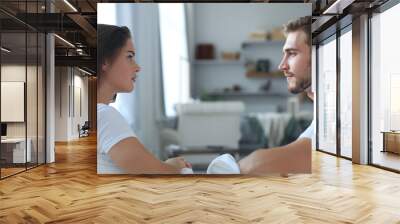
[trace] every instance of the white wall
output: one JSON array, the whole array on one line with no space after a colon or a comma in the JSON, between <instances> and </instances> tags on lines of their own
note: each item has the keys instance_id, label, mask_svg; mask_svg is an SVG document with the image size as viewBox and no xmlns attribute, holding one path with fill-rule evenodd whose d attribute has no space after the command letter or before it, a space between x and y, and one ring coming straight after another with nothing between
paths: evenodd
<instances>
[{"instance_id":1,"label":"white wall","mask_svg":"<svg viewBox=\"0 0 400 224\"><path fill-rule=\"evenodd\" d=\"M74 91L75 96L73 96L75 100L75 111L74 115L75 115L72 120L72 130L71 134L74 138L78 138L79 136L77 126L79 123L81 127L85 122L86 121L88 121L88 77L79 75L84 73L81 73L77 70L75 70L74 81L75 93ZM81 97L77 98L78 95L77 88L79 88ZM77 100L81 100L80 105L79 104L78 106L79 102ZM80 114L79 107L80 106L81 108L81 112ZM78 74L75 73L78 72Z\"/></svg>"},{"instance_id":2,"label":"white wall","mask_svg":"<svg viewBox=\"0 0 400 224\"><path fill-rule=\"evenodd\" d=\"M17 64L5 64L1 66L1 81L22 82L27 83L25 79L27 71L28 76L36 74L36 67L32 66L28 66ZM27 122L7 122L7 135L10 137L25 137L25 127L27 124ZM37 115L32 112L37 112L31 108L27 108L28 132L28 137L31 132L32 128L34 124L32 122L36 123ZM32 89L33 88L27 88L27 106L36 100L36 88ZM37 81L30 80L28 77L28 81L31 86L33 83L35 87ZM7 110L10 108L1 108L1 110ZM36 108L36 101L33 106ZM21 109L24 110L24 108Z\"/></svg>"},{"instance_id":3,"label":"white wall","mask_svg":"<svg viewBox=\"0 0 400 224\"><path fill-rule=\"evenodd\" d=\"M88 120L89 112L89 107L88 109L89 101L89 97L88 99L89 94L88 85L88 77L86 76L75 75L75 86L81 88L82 93L81 97L82 109L82 116L79 116L79 122L83 123Z\"/></svg>"},{"instance_id":4,"label":"white wall","mask_svg":"<svg viewBox=\"0 0 400 224\"><path fill-rule=\"evenodd\" d=\"M47 34L46 39L46 73L45 81L46 83L46 128L46 163L50 163L55 162L55 132L56 128L55 117L55 42L53 34ZM54 6L48 2L46 4L51 10L49 11L54 11Z\"/></svg>"},{"instance_id":5,"label":"white wall","mask_svg":"<svg viewBox=\"0 0 400 224\"><path fill-rule=\"evenodd\" d=\"M216 57L219 59L222 51L241 51L241 44L248 39L250 33L256 31L267 31L277 27L281 27L290 20L303 16L311 15L311 4L291 4L235 3L221 4L205 3L203 4L194 4L194 27L188 30L194 30L193 38L189 33L190 37L194 39L190 48L192 50L191 55L194 56L194 51L196 43L213 43L216 50ZM258 91L260 86L266 82L266 78L257 79L245 77L245 66L235 65L221 65L203 66L195 65L193 69L194 89L195 97L199 97L204 92L211 92L238 84L243 87L243 91L249 91L253 92ZM270 70L277 70L280 61L282 57L282 45L267 47L262 47L249 49L241 53L249 58L266 58L270 60ZM279 98L260 97L246 100L248 111L255 112L262 112L275 110L277 105L286 106L286 98ZM287 93L287 84L285 79L273 79L270 91L283 93ZM312 111L312 105L305 109Z\"/></svg>"},{"instance_id":6,"label":"white wall","mask_svg":"<svg viewBox=\"0 0 400 224\"><path fill-rule=\"evenodd\" d=\"M26 69L25 65L11 64L7 65L2 65L1 68L2 81L20 81L25 82L25 79ZM28 65L28 69L29 71L29 67Z\"/></svg>"},{"instance_id":7,"label":"white wall","mask_svg":"<svg viewBox=\"0 0 400 224\"><path fill-rule=\"evenodd\" d=\"M258 31L267 31L277 27L281 27L290 20L295 19L299 17L311 15L311 4L275 4L253 3L231 3L223 4L207 3L201 4L194 4L194 9L195 43L209 42L215 44L218 56L221 51L228 50L239 50L243 41L248 40L248 36L251 32ZM279 62L282 56L282 49L278 48L271 52L263 52L266 56L271 55L272 67L277 68Z\"/></svg>"},{"instance_id":8,"label":"white wall","mask_svg":"<svg viewBox=\"0 0 400 224\"><path fill-rule=\"evenodd\" d=\"M83 125L88 119L88 78L80 75L84 74L75 68L67 67L56 67L55 87L55 116L56 124L55 141L68 141L79 138L77 124ZM79 104L77 97L77 88L81 88L81 95L82 117L79 112L79 108L75 105Z\"/></svg>"},{"instance_id":9,"label":"white wall","mask_svg":"<svg viewBox=\"0 0 400 224\"><path fill-rule=\"evenodd\" d=\"M26 68L29 72L32 68L31 66L26 67L24 63L24 65L12 64L8 64L4 65L4 63L1 67L1 81L4 82L10 81L11 82L22 82L26 83L25 77L26 75ZM10 122L12 123L8 123L8 136L20 137L25 136L25 123L23 122ZM1 108L3 114L5 112L2 110L7 110L10 108ZM24 108L22 108L22 111L24 111ZM2 98L4 97L6 96L2 96Z\"/></svg>"},{"instance_id":10,"label":"white wall","mask_svg":"<svg viewBox=\"0 0 400 224\"><path fill-rule=\"evenodd\" d=\"M1 121L4 122L11 122L9 121L16 122L14 121L20 122L24 122L24 103L25 95L24 97L25 89L25 82L7 82L1 81L1 108L3 108L1 111Z\"/></svg>"},{"instance_id":11,"label":"white wall","mask_svg":"<svg viewBox=\"0 0 400 224\"><path fill-rule=\"evenodd\" d=\"M45 123L44 116L44 101L45 97L44 95L45 91L43 87L44 85L43 78L44 80L44 73L42 73L42 67L15 63L6 63L1 66L1 82L23 82L26 86L26 99L25 99L23 87L17 91L24 96L21 97L22 102L19 102L20 107L16 108L9 107L1 107L2 113L17 113L16 109L22 118L22 122L7 122L7 137L18 137L18 138L27 136L30 141L31 155L35 163L36 161L36 157L38 152L39 164L44 162L44 153L45 147L44 136L45 132L44 127ZM7 93L2 87L2 98L8 98ZM24 117L26 111L26 121Z\"/></svg>"},{"instance_id":12,"label":"white wall","mask_svg":"<svg viewBox=\"0 0 400 224\"><path fill-rule=\"evenodd\" d=\"M56 126L55 131L55 141L67 141L68 137L67 138L68 128L67 122L68 112L68 85L69 83L67 75L68 71L67 67L56 67L55 70L55 122Z\"/></svg>"}]
</instances>

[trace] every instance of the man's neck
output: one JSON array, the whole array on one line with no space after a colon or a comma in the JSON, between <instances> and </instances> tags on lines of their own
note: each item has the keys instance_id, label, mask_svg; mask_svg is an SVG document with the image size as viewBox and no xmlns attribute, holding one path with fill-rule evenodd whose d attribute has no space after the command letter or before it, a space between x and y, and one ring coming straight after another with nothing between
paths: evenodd
<instances>
[{"instance_id":1,"label":"man's neck","mask_svg":"<svg viewBox=\"0 0 400 224\"><path fill-rule=\"evenodd\" d=\"M311 89L311 87L310 87L306 89L305 92L309 98L313 101L314 101L314 94Z\"/></svg>"}]
</instances>

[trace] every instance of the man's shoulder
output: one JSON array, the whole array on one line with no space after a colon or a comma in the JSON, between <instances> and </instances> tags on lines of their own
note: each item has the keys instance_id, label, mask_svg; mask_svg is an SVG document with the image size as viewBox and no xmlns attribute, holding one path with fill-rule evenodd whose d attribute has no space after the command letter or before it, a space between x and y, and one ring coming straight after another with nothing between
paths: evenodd
<instances>
[{"instance_id":1,"label":"man's shoulder","mask_svg":"<svg viewBox=\"0 0 400 224\"><path fill-rule=\"evenodd\" d=\"M303 138L307 138L312 139L315 134L315 120L314 118L308 127L298 138L298 139Z\"/></svg>"}]
</instances>

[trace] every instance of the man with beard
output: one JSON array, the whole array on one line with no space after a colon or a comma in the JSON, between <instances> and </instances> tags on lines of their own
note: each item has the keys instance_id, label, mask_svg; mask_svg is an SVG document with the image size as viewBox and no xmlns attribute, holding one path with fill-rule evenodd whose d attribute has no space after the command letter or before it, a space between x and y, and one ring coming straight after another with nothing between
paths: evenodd
<instances>
[{"instance_id":1,"label":"man with beard","mask_svg":"<svg viewBox=\"0 0 400 224\"><path fill-rule=\"evenodd\" d=\"M309 127L299 136L297 140L287 145L279 147L266 149L260 149L255 151L246 157L239 161L240 173L245 174L288 173L311 173L311 161L312 139L314 135L314 120ZM283 49L283 57L281 62L279 68L284 74L287 80L289 92L297 94L305 91L309 97L313 100L313 94L311 88L311 17L307 16L288 23L284 28L286 39Z\"/></svg>"}]
</instances>

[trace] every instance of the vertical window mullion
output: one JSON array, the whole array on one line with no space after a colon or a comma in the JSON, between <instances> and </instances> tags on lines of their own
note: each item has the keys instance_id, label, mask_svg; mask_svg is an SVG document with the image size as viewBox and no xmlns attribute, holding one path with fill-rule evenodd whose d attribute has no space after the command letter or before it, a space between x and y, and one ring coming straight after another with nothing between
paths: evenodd
<instances>
[{"instance_id":1,"label":"vertical window mullion","mask_svg":"<svg viewBox=\"0 0 400 224\"><path fill-rule=\"evenodd\" d=\"M341 125L340 104L341 100L340 93L340 84L341 76L340 55L340 39L341 33L339 29L339 27L337 27L336 38L336 152L337 156L341 157Z\"/></svg>"},{"instance_id":2,"label":"vertical window mullion","mask_svg":"<svg viewBox=\"0 0 400 224\"><path fill-rule=\"evenodd\" d=\"M2 111L1 102L1 85L2 75L1 71L2 65L2 53L0 50L0 124L2 124L1 119L1 109ZM2 179L2 171L1 173L2 168L1 155L2 147L1 145L3 144L0 144L0 179ZM1 24L3 23L0 23L0 48L2 45L2 34L1 29L2 31L1 27L2 29Z\"/></svg>"},{"instance_id":3,"label":"vertical window mullion","mask_svg":"<svg viewBox=\"0 0 400 224\"><path fill-rule=\"evenodd\" d=\"M27 137L27 130L28 132L27 126L28 122L27 117L27 84L28 78L27 74L28 70L28 53L27 49L28 45L28 27L26 23L25 24L25 79L24 98L24 111L25 131L25 170L27 170L27 150L28 146ZM25 21L27 21L27 0L25 0Z\"/></svg>"}]
</instances>

